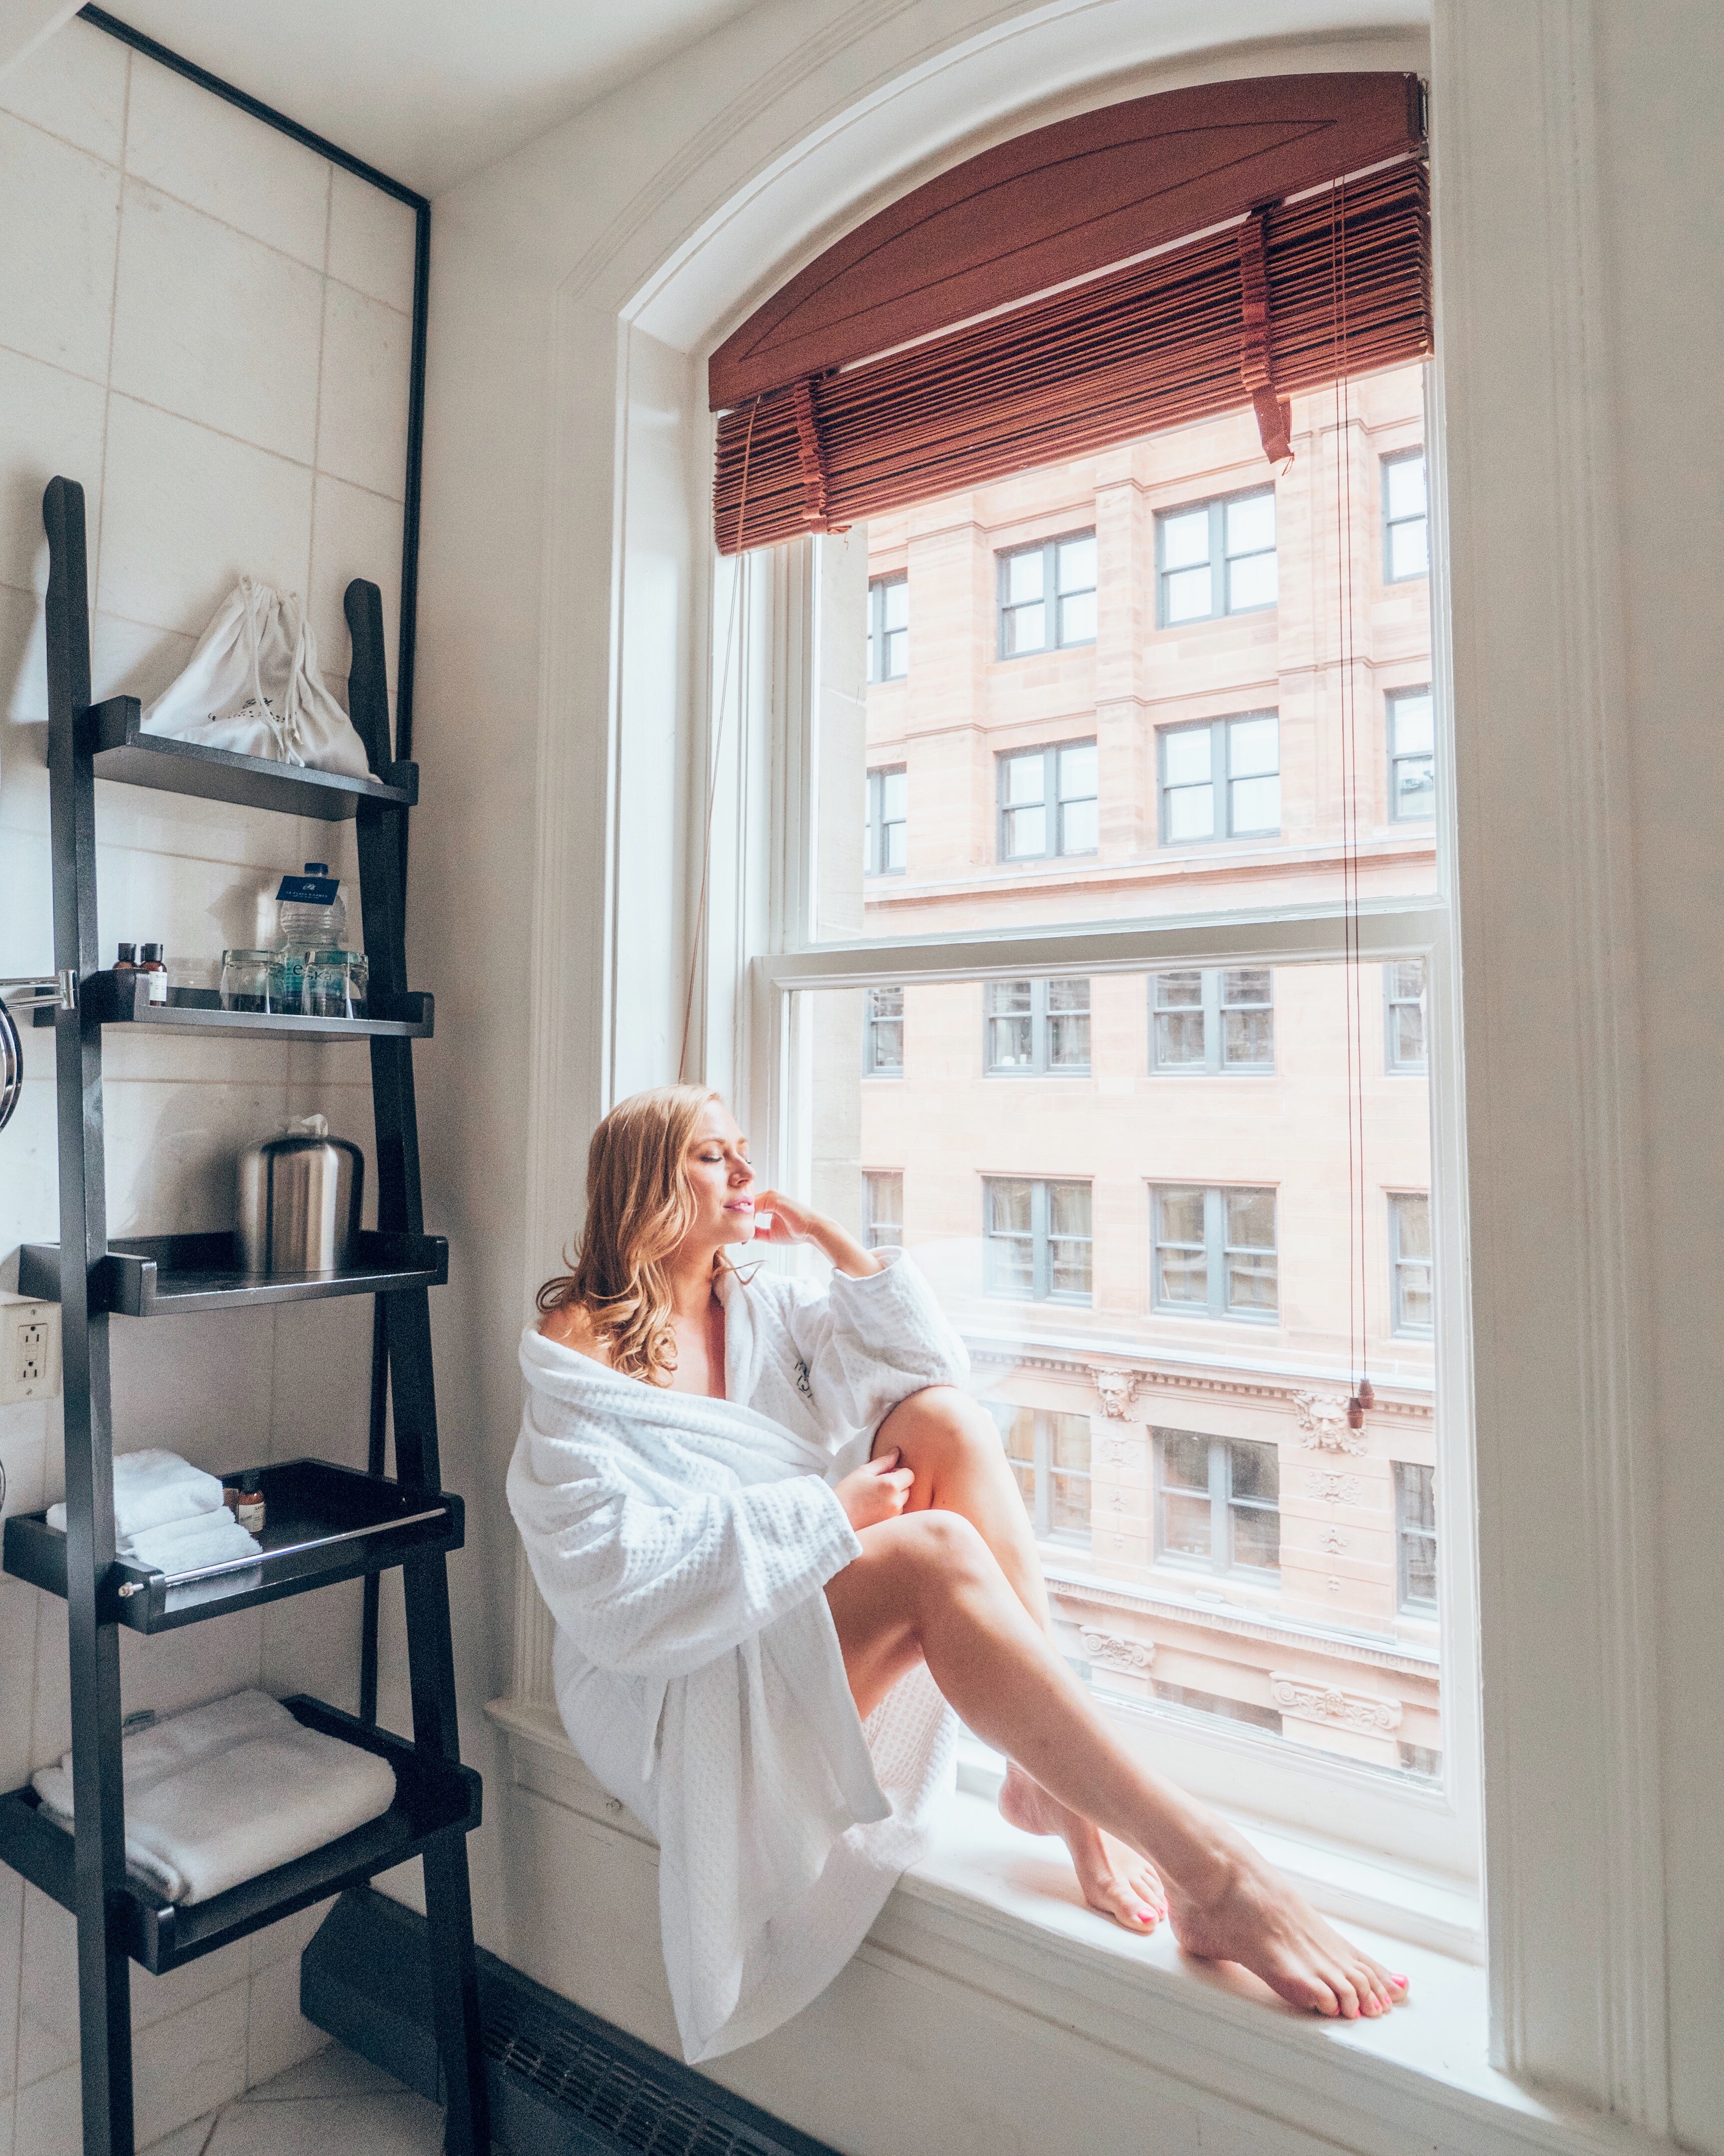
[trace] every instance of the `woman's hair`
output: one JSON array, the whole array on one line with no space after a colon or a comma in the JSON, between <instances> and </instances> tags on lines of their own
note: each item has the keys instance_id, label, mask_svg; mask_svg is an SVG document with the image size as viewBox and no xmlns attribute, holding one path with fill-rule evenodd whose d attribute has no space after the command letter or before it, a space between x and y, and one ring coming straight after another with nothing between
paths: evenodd
<instances>
[{"instance_id":1,"label":"woman's hair","mask_svg":"<svg viewBox=\"0 0 1724 2156\"><path fill-rule=\"evenodd\" d=\"M667 1262L693 1224L696 1208L685 1166L685 1154L699 1117L718 1094L700 1086L680 1085L639 1092L618 1105L598 1123L590 1143L587 1180L587 1211L571 1271L545 1282L535 1299L541 1312L579 1305L608 1342L613 1369L659 1383L676 1364Z\"/></svg>"}]
</instances>

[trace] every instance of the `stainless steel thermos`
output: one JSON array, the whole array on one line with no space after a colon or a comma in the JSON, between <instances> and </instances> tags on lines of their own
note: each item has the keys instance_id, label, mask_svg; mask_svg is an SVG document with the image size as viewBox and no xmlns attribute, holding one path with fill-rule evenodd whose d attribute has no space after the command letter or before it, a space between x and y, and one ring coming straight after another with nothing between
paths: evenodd
<instances>
[{"instance_id":1,"label":"stainless steel thermos","mask_svg":"<svg viewBox=\"0 0 1724 2156\"><path fill-rule=\"evenodd\" d=\"M362 1211L364 1161L357 1145L329 1134L326 1118L317 1114L290 1122L285 1132L255 1143L241 1154L239 1165L239 1235L244 1266L252 1275L331 1273L352 1264Z\"/></svg>"}]
</instances>

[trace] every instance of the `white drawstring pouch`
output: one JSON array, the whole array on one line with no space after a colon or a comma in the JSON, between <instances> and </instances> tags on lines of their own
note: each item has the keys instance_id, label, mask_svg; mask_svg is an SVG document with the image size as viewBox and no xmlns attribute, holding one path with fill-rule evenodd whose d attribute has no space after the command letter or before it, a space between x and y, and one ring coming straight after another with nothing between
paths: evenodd
<instances>
[{"instance_id":1,"label":"white drawstring pouch","mask_svg":"<svg viewBox=\"0 0 1724 2156\"><path fill-rule=\"evenodd\" d=\"M318 672L316 639L298 598L243 578L207 627L184 670L143 713L141 730L210 747L362 779L373 777L361 739Z\"/></svg>"}]
</instances>

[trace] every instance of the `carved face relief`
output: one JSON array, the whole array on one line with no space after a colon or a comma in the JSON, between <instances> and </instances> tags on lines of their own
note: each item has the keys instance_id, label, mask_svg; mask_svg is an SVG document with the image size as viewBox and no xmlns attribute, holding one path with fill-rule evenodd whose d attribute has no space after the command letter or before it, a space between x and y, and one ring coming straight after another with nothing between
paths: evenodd
<instances>
[{"instance_id":1,"label":"carved face relief","mask_svg":"<svg viewBox=\"0 0 1724 2156\"><path fill-rule=\"evenodd\" d=\"M1140 1381L1139 1373L1132 1371L1092 1368L1091 1375L1104 1414L1112 1419L1121 1419L1126 1416Z\"/></svg>"},{"instance_id":2,"label":"carved face relief","mask_svg":"<svg viewBox=\"0 0 1724 2156\"><path fill-rule=\"evenodd\" d=\"M1307 1447L1357 1455L1367 1449L1364 1430L1353 1430L1347 1426L1346 1398L1337 1395L1321 1395L1301 1389L1292 1396L1302 1444Z\"/></svg>"}]
</instances>

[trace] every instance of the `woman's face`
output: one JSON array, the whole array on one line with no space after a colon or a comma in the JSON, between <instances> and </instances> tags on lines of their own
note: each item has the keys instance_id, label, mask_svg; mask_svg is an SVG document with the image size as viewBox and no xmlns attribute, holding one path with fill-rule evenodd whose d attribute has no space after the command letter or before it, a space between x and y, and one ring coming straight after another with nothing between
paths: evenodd
<instances>
[{"instance_id":1,"label":"woman's face","mask_svg":"<svg viewBox=\"0 0 1724 2156\"><path fill-rule=\"evenodd\" d=\"M688 1143L683 1164L696 1210L686 1240L688 1244L709 1247L747 1240L752 1233L754 1219L753 1172L747 1158L747 1142L728 1110L718 1101L707 1103Z\"/></svg>"}]
</instances>

